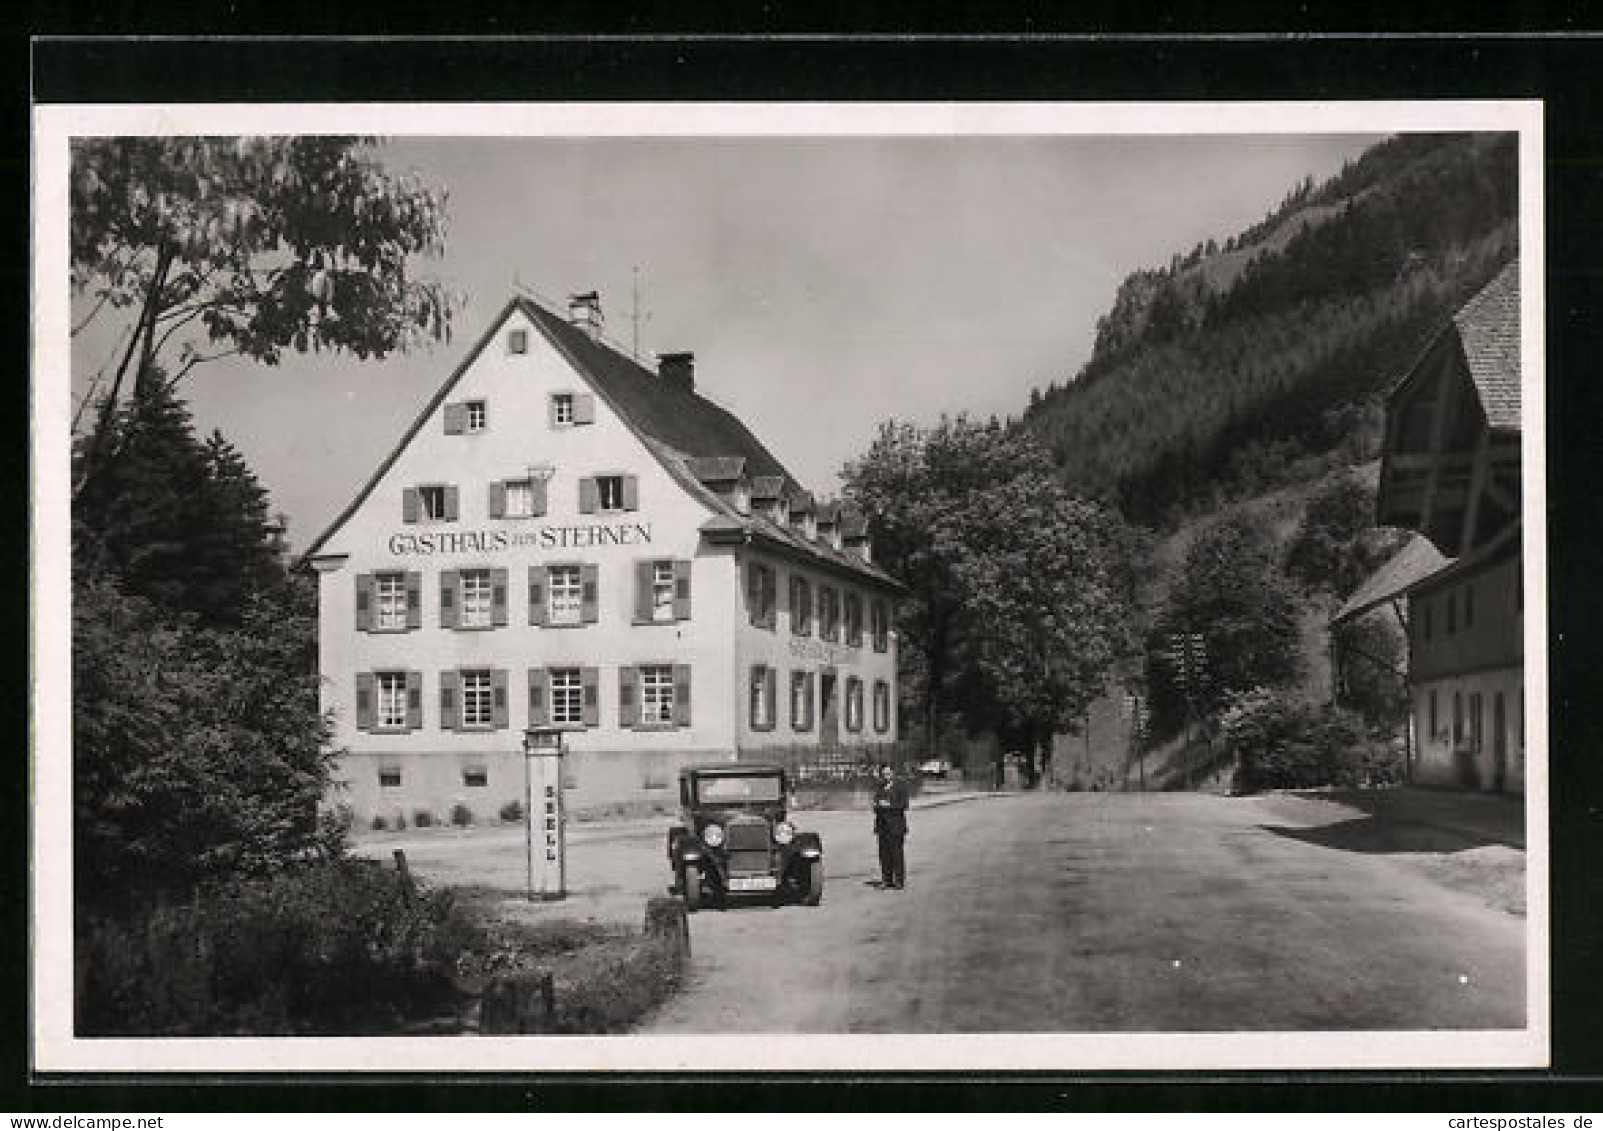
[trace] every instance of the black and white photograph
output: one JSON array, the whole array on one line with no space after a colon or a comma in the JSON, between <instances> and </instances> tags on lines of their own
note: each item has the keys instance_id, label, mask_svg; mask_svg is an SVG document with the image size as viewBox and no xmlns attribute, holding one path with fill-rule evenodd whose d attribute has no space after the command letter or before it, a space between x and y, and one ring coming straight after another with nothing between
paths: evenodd
<instances>
[{"instance_id":1,"label":"black and white photograph","mask_svg":"<svg viewBox=\"0 0 1603 1131\"><path fill-rule=\"evenodd\" d=\"M1542 1068L1550 1063L1541 105L1532 101L1292 103L84 105L35 108L34 653L32 1044L37 1068L61 1071L1093 1070Z\"/></svg>"}]
</instances>

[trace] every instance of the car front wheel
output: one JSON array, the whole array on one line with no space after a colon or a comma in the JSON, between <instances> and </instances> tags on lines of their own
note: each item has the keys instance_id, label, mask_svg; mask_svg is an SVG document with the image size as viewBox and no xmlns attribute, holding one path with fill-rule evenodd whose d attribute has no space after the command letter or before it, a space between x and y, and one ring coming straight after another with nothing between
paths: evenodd
<instances>
[{"instance_id":1,"label":"car front wheel","mask_svg":"<svg viewBox=\"0 0 1603 1131\"><path fill-rule=\"evenodd\" d=\"M693 913L701 907L703 900L703 893L701 877L698 871L693 868L686 868L681 871L679 887L685 902L687 912Z\"/></svg>"},{"instance_id":2,"label":"car front wheel","mask_svg":"<svg viewBox=\"0 0 1603 1131\"><path fill-rule=\"evenodd\" d=\"M824 888L824 862L820 859L812 861L808 866L806 894L803 901L806 906L816 906L821 902Z\"/></svg>"}]
</instances>

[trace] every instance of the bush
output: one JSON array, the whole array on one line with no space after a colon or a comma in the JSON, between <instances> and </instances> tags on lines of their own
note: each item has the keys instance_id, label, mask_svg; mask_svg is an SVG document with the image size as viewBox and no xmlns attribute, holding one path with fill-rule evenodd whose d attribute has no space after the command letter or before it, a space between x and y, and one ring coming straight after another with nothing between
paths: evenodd
<instances>
[{"instance_id":1,"label":"bush","mask_svg":"<svg viewBox=\"0 0 1603 1131\"><path fill-rule=\"evenodd\" d=\"M1267 789L1382 784L1398 778L1391 748L1369 741L1362 718L1356 712L1286 700L1284 695L1261 688L1236 697L1220 719L1221 737L1237 758L1234 787L1239 792L1255 792Z\"/></svg>"},{"instance_id":2,"label":"bush","mask_svg":"<svg viewBox=\"0 0 1603 1131\"><path fill-rule=\"evenodd\" d=\"M471 825L473 821L472 811L463 803L456 803L451 810L451 822L453 826L463 827Z\"/></svg>"},{"instance_id":3,"label":"bush","mask_svg":"<svg viewBox=\"0 0 1603 1131\"><path fill-rule=\"evenodd\" d=\"M230 881L200 892L189 902L159 904L126 917L82 916L75 950L77 1036L358 1035L392 1031L405 1021L432 1016L454 1005L453 975L459 954L476 944L478 931L457 911L451 893L407 888L399 876L367 860L313 866L268 878Z\"/></svg>"},{"instance_id":4,"label":"bush","mask_svg":"<svg viewBox=\"0 0 1603 1131\"><path fill-rule=\"evenodd\" d=\"M520 801L514 800L503 805L500 810L499 815L501 821L508 823L521 822L523 818L523 807Z\"/></svg>"}]
</instances>

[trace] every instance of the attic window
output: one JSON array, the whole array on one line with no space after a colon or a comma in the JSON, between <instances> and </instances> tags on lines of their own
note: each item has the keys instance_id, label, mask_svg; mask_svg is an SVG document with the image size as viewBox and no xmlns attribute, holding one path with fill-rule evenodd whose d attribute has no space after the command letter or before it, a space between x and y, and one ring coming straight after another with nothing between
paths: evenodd
<instances>
[{"instance_id":1,"label":"attic window","mask_svg":"<svg viewBox=\"0 0 1603 1131\"><path fill-rule=\"evenodd\" d=\"M518 355L528 354L528 331L524 329L513 329L508 332L507 343L509 354Z\"/></svg>"},{"instance_id":2,"label":"attic window","mask_svg":"<svg viewBox=\"0 0 1603 1131\"><path fill-rule=\"evenodd\" d=\"M572 393L560 393L552 395L552 420L555 425L570 425L574 423L574 399Z\"/></svg>"},{"instance_id":3,"label":"attic window","mask_svg":"<svg viewBox=\"0 0 1603 1131\"><path fill-rule=\"evenodd\" d=\"M487 425L487 410L486 403L482 400L468 401L464 406L464 420L466 432L471 433L483 432Z\"/></svg>"}]
</instances>

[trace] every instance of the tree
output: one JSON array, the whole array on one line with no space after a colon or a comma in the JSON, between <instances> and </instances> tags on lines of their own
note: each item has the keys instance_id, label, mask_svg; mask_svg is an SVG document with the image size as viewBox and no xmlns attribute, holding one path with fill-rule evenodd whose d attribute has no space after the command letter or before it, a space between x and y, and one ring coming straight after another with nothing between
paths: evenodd
<instances>
[{"instance_id":1,"label":"tree","mask_svg":"<svg viewBox=\"0 0 1603 1131\"><path fill-rule=\"evenodd\" d=\"M74 508L75 551L99 564L129 594L143 596L169 610L195 614L208 624L238 625L247 597L281 582L283 572L269 523L267 495L235 448L217 433L203 443L195 438L187 408L163 383L152 388L139 404L126 406L111 422L113 447L102 472L87 482Z\"/></svg>"},{"instance_id":2,"label":"tree","mask_svg":"<svg viewBox=\"0 0 1603 1131\"><path fill-rule=\"evenodd\" d=\"M76 577L73 609L74 873L80 897L96 907L117 907L159 892L184 893L194 884L223 876L265 874L309 857L339 851L344 831L318 815L336 754L328 748L328 726L318 713L314 596L304 578L248 600L237 629L205 628L165 611L147 599L123 594L112 580L92 571Z\"/></svg>"},{"instance_id":3,"label":"tree","mask_svg":"<svg viewBox=\"0 0 1603 1131\"><path fill-rule=\"evenodd\" d=\"M1128 576L1116 559L1122 543L1116 516L1063 491L1048 454L1021 429L957 418L925 430L894 422L885 424L867 454L844 470L847 498L868 515L877 561L911 589L898 612L908 676L917 677L913 691L922 697L932 745L944 710L956 709L972 727L988 727L1023 744L1031 754L1082 715L1130 644Z\"/></svg>"},{"instance_id":4,"label":"tree","mask_svg":"<svg viewBox=\"0 0 1603 1131\"><path fill-rule=\"evenodd\" d=\"M1156 723L1172 727L1183 703L1176 668L1163 654L1164 645L1175 635L1201 635L1204 649L1204 677L1191 688L1193 701L1203 710L1211 710L1231 696L1258 687L1282 686L1296 678L1300 668L1295 598L1275 559L1275 547L1259 525L1242 512L1225 518L1198 535L1188 551L1156 623L1149 662Z\"/></svg>"},{"instance_id":5,"label":"tree","mask_svg":"<svg viewBox=\"0 0 1603 1131\"><path fill-rule=\"evenodd\" d=\"M128 320L114 371L100 374L83 407L99 406L76 487L104 466L117 413L131 385L131 399L143 403L160 384L173 389L199 364L233 353L274 365L285 350L334 349L366 358L406 347L423 334L439 339L448 333L453 302L438 284L409 275L409 260L444 246L444 200L411 180L387 173L372 155L373 138L315 137L123 137L82 139L72 147L70 257L78 315L75 336L108 310ZM177 356L163 363L170 345Z\"/></svg>"}]
</instances>

